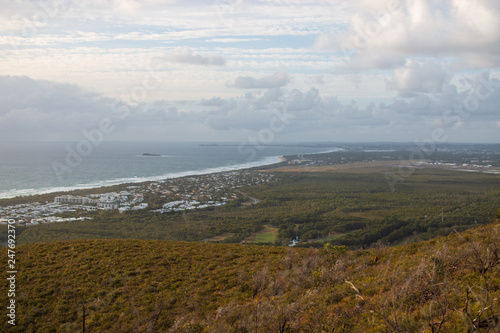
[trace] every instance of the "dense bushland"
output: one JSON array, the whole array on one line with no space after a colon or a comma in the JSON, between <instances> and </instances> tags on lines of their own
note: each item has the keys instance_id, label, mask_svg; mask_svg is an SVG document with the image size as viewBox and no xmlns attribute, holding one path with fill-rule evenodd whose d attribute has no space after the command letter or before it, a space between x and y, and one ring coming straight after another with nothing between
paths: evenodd
<instances>
[{"instance_id":1,"label":"dense bushland","mask_svg":"<svg viewBox=\"0 0 500 333\"><path fill-rule=\"evenodd\" d=\"M16 326L12 327L5 321L1 324L5 332L81 332L84 305L87 332L365 332L484 332L498 330L500 311L500 225L491 224L466 231L408 245L349 251L345 246L326 245L321 249L313 249L227 244L212 244L142 240L83 240L28 244L16 247L17 270L16 295L17 312ZM7 292L1 292L0 303L7 304ZM6 256L2 256L2 265L6 268Z\"/></svg>"}]
</instances>

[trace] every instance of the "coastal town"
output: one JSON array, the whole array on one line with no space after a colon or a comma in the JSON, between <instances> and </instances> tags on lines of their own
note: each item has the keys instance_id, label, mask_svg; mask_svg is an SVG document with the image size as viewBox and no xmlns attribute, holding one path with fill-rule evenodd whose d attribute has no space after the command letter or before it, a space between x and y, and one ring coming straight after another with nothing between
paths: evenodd
<instances>
[{"instance_id":1,"label":"coastal town","mask_svg":"<svg viewBox=\"0 0 500 333\"><path fill-rule=\"evenodd\" d=\"M144 210L159 214L191 210L198 210L222 206L238 200L243 201L252 200L237 190L242 187L263 184L276 180L277 176L270 173L266 173L250 171L233 171L161 180L131 185L124 185L122 191L97 194L81 195L66 194L54 197L52 202L36 202L0 207L0 224L7 224L9 220L14 219L18 225L28 226L49 223L79 221L92 218L90 213L102 210L116 210L123 214L140 210Z\"/></svg>"},{"instance_id":2,"label":"coastal town","mask_svg":"<svg viewBox=\"0 0 500 333\"><path fill-rule=\"evenodd\" d=\"M248 197L238 189L245 186L264 184L278 179L278 174L247 169L159 180L143 183L122 185L119 190L102 193L102 189L93 194L80 195L71 193L54 196L51 201L25 203L14 205L0 205L0 224L6 224L13 218L17 224L29 226L43 223L66 222L89 219L99 211L116 211L122 214L129 214L139 210L157 214L207 209L223 206L233 202L240 203L247 201L256 203L256 199ZM408 147L398 150L390 145L383 150L369 150L375 147L360 146L350 151L345 149L332 153L287 156L281 166L303 170L313 167L336 165L348 165L358 162L388 161L388 166L398 166L394 163L404 161L404 153L413 152ZM480 147L462 151L451 150L447 148L437 150L433 155L436 159L416 160L412 168L440 168L452 170L500 174L499 152L495 150L485 150Z\"/></svg>"}]
</instances>

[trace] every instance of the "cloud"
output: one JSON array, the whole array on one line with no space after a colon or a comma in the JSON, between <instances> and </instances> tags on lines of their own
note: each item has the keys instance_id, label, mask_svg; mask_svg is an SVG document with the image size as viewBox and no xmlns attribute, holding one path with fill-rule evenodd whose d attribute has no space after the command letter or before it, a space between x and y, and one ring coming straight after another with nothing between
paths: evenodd
<instances>
[{"instance_id":1,"label":"cloud","mask_svg":"<svg viewBox=\"0 0 500 333\"><path fill-rule=\"evenodd\" d=\"M0 97L0 133L5 139L14 138L25 140L34 139L41 140L53 138L68 139L75 137L75 132L99 123L100 119L111 114L112 107L116 101L94 93L83 90L77 86L42 80L34 80L28 77L12 76L0 76L0 89L2 93Z\"/></svg>"},{"instance_id":2,"label":"cloud","mask_svg":"<svg viewBox=\"0 0 500 333\"><path fill-rule=\"evenodd\" d=\"M259 89L263 88L265 89L282 87L288 84L290 80L289 76L287 72L283 70L266 77L259 78L249 77L248 76L242 77L238 77L231 83L226 85L231 88L246 89Z\"/></svg>"},{"instance_id":3,"label":"cloud","mask_svg":"<svg viewBox=\"0 0 500 333\"><path fill-rule=\"evenodd\" d=\"M0 76L0 112L0 142L21 141L79 141L88 139L83 132L98 129L103 119L110 119L114 131L105 134L104 140L183 140L190 140L203 131L198 126L203 123L204 119L200 119L196 112L190 110L185 102L158 101L146 103L139 103L135 106L127 105L116 99L106 97L100 94L89 92L75 85L65 84L42 80L35 80L28 77L14 76Z\"/></svg>"},{"instance_id":4,"label":"cloud","mask_svg":"<svg viewBox=\"0 0 500 333\"><path fill-rule=\"evenodd\" d=\"M89 108L101 104L109 103L109 99L105 98L98 94L85 91L76 85L57 83L52 81L42 80L35 80L25 76L0 76L0 88L3 92L0 96L0 114L5 114L14 109L25 108L35 108L43 112L58 114L56 113L68 114L85 112Z\"/></svg>"},{"instance_id":5,"label":"cloud","mask_svg":"<svg viewBox=\"0 0 500 333\"><path fill-rule=\"evenodd\" d=\"M466 78L461 80L460 90L456 84L445 84L439 93L429 94L419 93L405 94L401 94L401 98L394 99L390 104L384 105L381 107L397 114L406 115L410 119L418 120L418 117L430 117L434 119L434 123L439 123L443 127L453 127L483 123L494 121L500 116L500 111L497 106L500 104L500 80L490 77L489 73L484 72L472 78Z\"/></svg>"},{"instance_id":6,"label":"cloud","mask_svg":"<svg viewBox=\"0 0 500 333\"><path fill-rule=\"evenodd\" d=\"M393 63L396 68L407 58L417 56L449 57L463 60L469 67L482 68L500 65L500 6L494 1L485 0L467 1L441 1L421 0L417 1L404 0L396 2L377 2L375 7L364 1L359 2L358 12L352 16L347 30L339 30L324 33L317 38L315 46L319 49L326 49L338 52L339 56L347 58L347 67L365 69L388 69Z\"/></svg>"},{"instance_id":7,"label":"cloud","mask_svg":"<svg viewBox=\"0 0 500 333\"><path fill-rule=\"evenodd\" d=\"M223 43L233 43L246 42L261 41L266 40L268 39L258 38L210 38L212 39L207 39L206 42Z\"/></svg>"},{"instance_id":8,"label":"cloud","mask_svg":"<svg viewBox=\"0 0 500 333\"><path fill-rule=\"evenodd\" d=\"M241 98L235 99L229 99L219 105L211 106L206 118L206 124L217 131L241 130L258 132L263 129L274 127L281 127L282 124L271 123L272 119L285 113L289 119L282 133L286 135L295 135L296 140L304 133L309 132L334 130L346 127L351 128L355 127L388 123L387 119L374 119L377 108L372 105L364 109L354 104L343 104L334 96L321 96L317 88L312 88L306 91L302 91L297 89L285 90L281 88L274 88L245 95Z\"/></svg>"},{"instance_id":9,"label":"cloud","mask_svg":"<svg viewBox=\"0 0 500 333\"><path fill-rule=\"evenodd\" d=\"M308 92L305 93L299 90L295 89L290 92L288 96L287 104L289 109L292 110L301 111L314 109L321 102L321 98L319 95L319 90L315 88L311 88Z\"/></svg>"},{"instance_id":10,"label":"cloud","mask_svg":"<svg viewBox=\"0 0 500 333\"><path fill-rule=\"evenodd\" d=\"M219 97L213 97L213 98L206 100L208 99L202 99L202 102L201 100L200 105L205 106L221 106L226 104L225 100Z\"/></svg>"},{"instance_id":11,"label":"cloud","mask_svg":"<svg viewBox=\"0 0 500 333\"><path fill-rule=\"evenodd\" d=\"M192 64L196 65L215 66L223 66L227 63L224 57L220 55L207 55L195 54L190 47L180 47L170 54L165 57L165 60L176 63Z\"/></svg>"},{"instance_id":12,"label":"cloud","mask_svg":"<svg viewBox=\"0 0 500 333\"><path fill-rule=\"evenodd\" d=\"M441 64L428 60L424 62L418 62L414 60L408 60L404 66L396 69L394 71L393 77L387 81L387 86L391 89L397 90L402 97L413 97L417 93L438 93L443 91L443 87L450 80L450 74L443 68Z\"/></svg>"},{"instance_id":13,"label":"cloud","mask_svg":"<svg viewBox=\"0 0 500 333\"><path fill-rule=\"evenodd\" d=\"M354 101L349 102L341 101L336 95L324 95L315 87L306 90L288 89L281 87L256 90L231 98L216 97L190 101L171 101L159 100L126 107L128 116L121 120L115 112L120 101L86 91L77 86L23 77L0 76L0 88L4 93L0 95L0 140L6 142L19 140L42 141L79 141L84 139L83 130L90 130L98 127L101 120L107 118L112 119L115 130L103 139L108 140L174 140L219 140L232 141L243 140L250 135L256 136L264 129L279 129L275 134L275 140L299 141L303 140L362 141L378 140L399 141L411 141L439 125L452 134L460 127L472 142L476 133L483 140L496 138L500 99L500 81L485 73L475 78L463 78L460 89L453 83L444 84L439 92L433 93L414 92L423 87L416 85L412 97L399 97L388 103L359 105ZM275 118L281 119L285 113L287 122L272 122ZM457 112L455 105L462 106Z\"/></svg>"}]
</instances>

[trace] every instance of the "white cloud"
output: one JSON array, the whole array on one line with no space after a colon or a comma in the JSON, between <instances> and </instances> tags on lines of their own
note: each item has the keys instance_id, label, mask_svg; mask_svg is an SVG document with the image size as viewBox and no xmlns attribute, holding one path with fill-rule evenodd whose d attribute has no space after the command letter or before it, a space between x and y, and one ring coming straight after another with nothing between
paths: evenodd
<instances>
[{"instance_id":1,"label":"white cloud","mask_svg":"<svg viewBox=\"0 0 500 333\"><path fill-rule=\"evenodd\" d=\"M450 75L441 65L429 60L421 63L413 60L408 60L404 67L395 69L392 79L388 80L388 86L393 89L398 90L401 95L405 97L412 97L416 93L437 93L442 92L444 85L449 81Z\"/></svg>"},{"instance_id":2,"label":"white cloud","mask_svg":"<svg viewBox=\"0 0 500 333\"><path fill-rule=\"evenodd\" d=\"M372 58L390 57L397 66L401 63L401 59L422 55L439 57L448 56L464 59L471 66L482 68L493 64L500 65L500 60L498 56L500 49L500 8L494 1L482 0L467 1L451 0L437 2L429 0L403 0L399 2L388 2L383 6L377 2L376 10L365 2L360 3L360 11L352 16L349 30L325 33L318 38L316 44L316 48L343 51L342 56L350 58L354 52L361 59L353 58L349 65L355 68L368 68L363 59L373 62L371 68L388 68L387 64L382 66ZM390 8L389 3L401 3L398 8Z\"/></svg>"},{"instance_id":3,"label":"white cloud","mask_svg":"<svg viewBox=\"0 0 500 333\"><path fill-rule=\"evenodd\" d=\"M246 89L274 88L282 87L288 84L289 80L289 76L287 72L283 70L281 71L265 77L259 78L250 77L246 76L242 77L237 77L233 83L229 83L227 86L231 88Z\"/></svg>"},{"instance_id":4,"label":"white cloud","mask_svg":"<svg viewBox=\"0 0 500 333\"><path fill-rule=\"evenodd\" d=\"M207 42L222 43L231 43L244 42L261 41L266 39L260 38L210 38L212 39L207 39Z\"/></svg>"},{"instance_id":5,"label":"white cloud","mask_svg":"<svg viewBox=\"0 0 500 333\"><path fill-rule=\"evenodd\" d=\"M194 53L191 47L184 47L178 48L164 58L167 60L172 62L188 64L205 65L222 66L226 64L226 61L224 57L220 55L203 55Z\"/></svg>"}]
</instances>

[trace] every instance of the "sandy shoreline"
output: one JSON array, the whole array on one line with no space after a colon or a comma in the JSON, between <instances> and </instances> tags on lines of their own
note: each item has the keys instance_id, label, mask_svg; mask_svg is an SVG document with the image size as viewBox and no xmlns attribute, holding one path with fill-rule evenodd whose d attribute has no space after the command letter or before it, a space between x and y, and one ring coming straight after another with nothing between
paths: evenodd
<instances>
[{"instance_id":1,"label":"sandy shoreline","mask_svg":"<svg viewBox=\"0 0 500 333\"><path fill-rule=\"evenodd\" d=\"M104 189L114 187L136 185L152 183L164 180L191 177L196 177L220 173L233 172L260 171L259 168L266 167L270 169L273 169L280 166L280 164L287 161L286 156L275 156L274 158L279 160L272 163L252 166L243 164L230 167L219 167L210 169L188 171L159 176L141 177L103 181L94 183L75 185L73 186L48 188L36 190L31 189L21 190L15 190L25 192L23 193L11 193L13 194L0 193L0 200L6 200L15 198L28 197L51 194L68 194L80 191L86 191L94 189Z\"/></svg>"}]
</instances>

